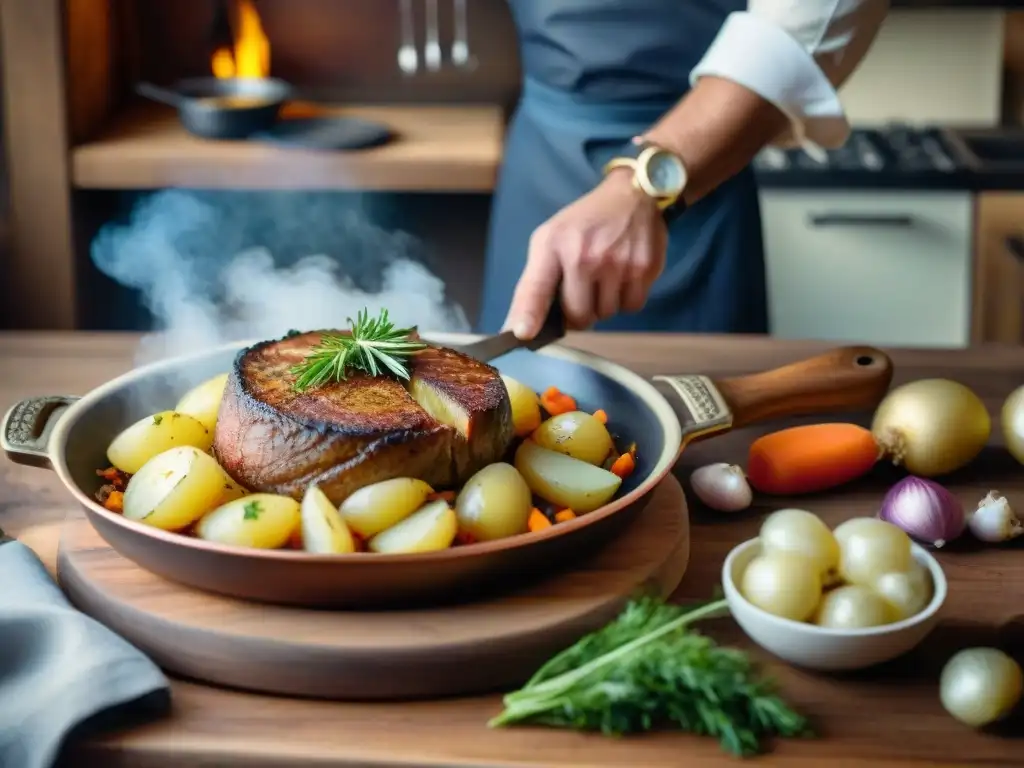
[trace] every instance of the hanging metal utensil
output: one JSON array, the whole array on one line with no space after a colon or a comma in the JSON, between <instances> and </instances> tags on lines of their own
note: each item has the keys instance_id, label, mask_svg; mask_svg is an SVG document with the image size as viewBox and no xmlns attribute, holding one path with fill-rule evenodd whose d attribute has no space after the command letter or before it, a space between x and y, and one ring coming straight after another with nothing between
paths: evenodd
<instances>
[{"instance_id":1,"label":"hanging metal utensil","mask_svg":"<svg viewBox=\"0 0 1024 768\"><path fill-rule=\"evenodd\" d=\"M468 23L467 4L466 0L453 0L454 36L451 48L451 60L458 69L469 69L475 67L475 60L470 53L468 38Z\"/></svg>"},{"instance_id":2,"label":"hanging metal utensil","mask_svg":"<svg viewBox=\"0 0 1024 768\"><path fill-rule=\"evenodd\" d=\"M428 70L438 72L442 66L442 54L439 36L439 19L438 0L426 0L426 38L424 52L424 59Z\"/></svg>"},{"instance_id":3,"label":"hanging metal utensil","mask_svg":"<svg viewBox=\"0 0 1024 768\"><path fill-rule=\"evenodd\" d=\"M400 0L400 25L401 41L397 56L399 69L406 75L414 75L419 69L419 59L415 38L415 21L412 0Z\"/></svg>"}]
</instances>

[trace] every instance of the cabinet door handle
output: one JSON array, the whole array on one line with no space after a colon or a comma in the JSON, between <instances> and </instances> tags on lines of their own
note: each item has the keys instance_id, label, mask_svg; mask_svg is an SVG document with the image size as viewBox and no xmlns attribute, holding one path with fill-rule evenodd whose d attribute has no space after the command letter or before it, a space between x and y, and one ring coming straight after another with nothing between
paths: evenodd
<instances>
[{"instance_id":1,"label":"cabinet door handle","mask_svg":"<svg viewBox=\"0 0 1024 768\"><path fill-rule=\"evenodd\" d=\"M913 217L903 214L856 214L834 213L824 213L822 214L810 214L809 221L811 226L820 228L827 227L887 227L906 228L914 225Z\"/></svg>"},{"instance_id":2,"label":"cabinet door handle","mask_svg":"<svg viewBox=\"0 0 1024 768\"><path fill-rule=\"evenodd\" d=\"M1024 262L1024 237L1016 235L1006 236L1004 243L1004 247L1007 252L1019 261Z\"/></svg>"}]
</instances>

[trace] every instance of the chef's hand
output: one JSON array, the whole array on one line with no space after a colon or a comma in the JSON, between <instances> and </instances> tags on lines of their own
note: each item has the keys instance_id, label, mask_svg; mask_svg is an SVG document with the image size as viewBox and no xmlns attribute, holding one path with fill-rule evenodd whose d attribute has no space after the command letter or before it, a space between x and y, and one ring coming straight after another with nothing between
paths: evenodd
<instances>
[{"instance_id":1,"label":"chef's hand","mask_svg":"<svg viewBox=\"0 0 1024 768\"><path fill-rule=\"evenodd\" d=\"M621 311L639 311L644 305L651 287L664 268L667 242L667 228L655 202L632 184L632 171L623 169L611 172L593 191L564 208L535 230L530 239L527 264L517 284L505 327L522 339L531 339L539 332L552 301L561 300L569 329L584 329ZM561 282L560 297L555 295Z\"/></svg>"}]
</instances>

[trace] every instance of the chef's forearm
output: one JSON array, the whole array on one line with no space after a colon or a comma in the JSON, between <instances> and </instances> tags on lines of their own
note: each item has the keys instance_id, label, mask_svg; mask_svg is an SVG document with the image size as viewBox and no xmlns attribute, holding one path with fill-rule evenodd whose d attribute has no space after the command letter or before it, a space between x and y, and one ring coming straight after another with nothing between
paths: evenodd
<instances>
[{"instance_id":1,"label":"chef's forearm","mask_svg":"<svg viewBox=\"0 0 1024 768\"><path fill-rule=\"evenodd\" d=\"M690 180L685 196L691 203L743 168L764 145L775 143L784 146L814 144L829 148L841 146L850 130L836 90L852 73L870 47L888 11L889 0L750 0L748 11L730 14L712 45L691 74L692 91L644 137L678 152L687 164Z\"/></svg>"},{"instance_id":2,"label":"chef's forearm","mask_svg":"<svg viewBox=\"0 0 1024 768\"><path fill-rule=\"evenodd\" d=\"M687 203L693 203L747 166L757 153L787 125L788 119L777 107L746 88L731 81L715 77L705 77L698 82L686 97L643 137L649 141L677 153L685 163L689 178L684 195Z\"/></svg>"}]
</instances>

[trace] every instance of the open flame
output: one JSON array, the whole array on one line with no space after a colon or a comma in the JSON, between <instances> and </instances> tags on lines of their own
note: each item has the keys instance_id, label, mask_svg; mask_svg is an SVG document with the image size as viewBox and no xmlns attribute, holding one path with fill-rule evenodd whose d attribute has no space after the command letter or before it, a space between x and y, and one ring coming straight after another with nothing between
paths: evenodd
<instances>
[{"instance_id":1,"label":"open flame","mask_svg":"<svg viewBox=\"0 0 1024 768\"><path fill-rule=\"evenodd\" d=\"M232 78L264 78L270 75L270 42L263 29L260 18L252 0L237 0L235 7L235 37L233 49L227 46L220 47L212 55L211 66L214 76L219 79Z\"/></svg>"}]
</instances>

